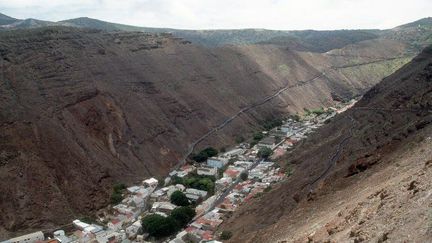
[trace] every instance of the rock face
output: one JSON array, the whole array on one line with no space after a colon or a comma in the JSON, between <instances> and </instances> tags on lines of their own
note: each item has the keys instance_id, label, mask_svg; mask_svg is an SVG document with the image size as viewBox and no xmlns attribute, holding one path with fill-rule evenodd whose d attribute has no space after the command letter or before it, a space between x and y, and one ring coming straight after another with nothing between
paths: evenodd
<instances>
[{"instance_id":1,"label":"rock face","mask_svg":"<svg viewBox=\"0 0 432 243\"><path fill-rule=\"evenodd\" d=\"M1 80L0 85L0 191L0 232L6 237L8 232L30 231L34 229L48 229L89 213L107 204L112 184L116 182L134 182L146 176L162 176L183 157L189 144L245 106L261 101L265 97L288 85L289 89L270 102L255 109L233 121L231 125L202 143L217 146L230 144L235 134L251 132L265 118L316 107L333 105L333 97L348 99L359 95L410 59L406 54L404 44L388 40L380 52L374 52L375 56L359 56L353 63L346 55L351 49L343 49L324 54L291 51L281 47L266 45L233 46L210 49L195 45L167 34L148 34L136 32L107 33L103 31L56 27L29 30L7 31L0 33ZM379 46L383 40L373 40L360 45Z\"/></svg>"},{"instance_id":2,"label":"rock face","mask_svg":"<svg viewBox=\"0 0 432 243\"><path fill-rule=\"evenodd\" d=\"M432 48L427 48L411 62L369 90L355 106L344 113L335 117L331 122L320 129L280 162L283 167L289 166L294 169L294 174L285 182L277 188L238 211L223 227L234 232L232 242L367 242L401 241L426 242L431 238L430 225L431 165L432 79Z\"/></svg>"}]
</instances>

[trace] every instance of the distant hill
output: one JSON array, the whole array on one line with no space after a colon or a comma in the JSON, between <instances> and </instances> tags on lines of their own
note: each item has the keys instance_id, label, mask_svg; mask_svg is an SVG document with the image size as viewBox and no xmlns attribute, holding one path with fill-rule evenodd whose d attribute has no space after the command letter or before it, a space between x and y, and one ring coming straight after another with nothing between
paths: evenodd
<instances>
[{"instance_id":1,"label":"distant hill","mask_svg":"<svg viewBox=\"0 0 432 243\"><path fill-rule=\"evenodd\" d=\"M317 31L312 30L296 31L257 29L196 30L188 30L165 28L140 27L115 23L84 17L54 22L31 19L20 20L1 14L0 15L0 30L4 30L30 28L35 28L47 26L67 26L81 28L89 28L107 31L138 31L156 33L166 32L171 33L176 36L204 46L211 47L226 45L263 44L269 44L287 47L294 50L320 52L326 52L333 49L340 48L350 44L354 44L362 41L380 38L385 38L392 39L409 43L412 47L418 51L427 45L432 43L432 39L431 18L427 18L403 25L390 30L351 30Z\"/></svg>"},{"instance_id":2,"label":"distant hill","mask_svg":"<svg viewBox=\"0 0 432 243\"><path fill-rule=\"evenodd\" d=\"M379 37L379 30L347 30L325 31L320 31L308 30L306 31L292 31L289 36L278 36L262 42L261 43L265 44L269 44L284 45L294 47L298 50L318 52L326 52L333 49L341 48L347 45L356 43L362 41L368 40L375 39Z\"/></svg>"},{"instance_id":3,"label":"distant hill","mask_svg":"<svg viewBox=\"0 0 432 243\"><path fill-rule=\"evenodd\" d=\"M16 21L17 21L17 19L10 17L6 15L0 13L0 25L5 25L13 23Z\"/></svg>"}]
</instances>

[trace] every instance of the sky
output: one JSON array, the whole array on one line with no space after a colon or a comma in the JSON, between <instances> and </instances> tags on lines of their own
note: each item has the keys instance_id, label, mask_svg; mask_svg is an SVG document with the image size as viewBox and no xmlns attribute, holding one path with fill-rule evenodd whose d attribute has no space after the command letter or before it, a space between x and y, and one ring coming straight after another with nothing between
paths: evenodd
<instances>
[{"instance_id":1,"label":"sky","mask_svg":"<svg viewBox=\"0 0 432 243\"><path fill-rule=\"evenodd\" d=\"M33 18L54 21L80 17L89 17L111 22L148 27L165 27L187 29L224 29L257 28L288 30L314 29L319 30L346 29L383 29L390 28L426 17L432 16L432 0L292 0L38 0L0 0L0 12L16 18Z\"/></svg>"}]
</instances>

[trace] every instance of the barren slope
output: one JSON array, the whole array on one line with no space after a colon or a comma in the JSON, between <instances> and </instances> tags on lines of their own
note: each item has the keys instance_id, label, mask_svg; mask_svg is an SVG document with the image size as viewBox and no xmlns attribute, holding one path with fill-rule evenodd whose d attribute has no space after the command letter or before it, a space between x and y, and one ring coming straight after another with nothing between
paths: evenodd
<instances>
[{"instance_id":1,"label":"barren slope","mask_svg":"<svg viewBox=\"0 0 432 243\"><path fill-rule=\"evenodd\" d=\"M251 132L260 121L268 117L333 104L332 96L350 98L360 94L408 60L400 44L386 45L388 52L377 56L377 60L383 59L384 66L358 63L350 67L338 67L347 63L347 59L339 55L294 52L277 46L256 45L207 49L167 35L132 32L109 33L100 31L59 27L3 32L0 36L1 74L0 147L0 224L3 231L17 233L21 230L45 229L68 222L72 219L91 212L107 204L113 182L134 182L146 176L163 176L185 153L189 144L245 106L255 103L285 86L291 87L268 104L259 107L233 121L231 125L204 142L217 146L229 144L239 132ZM357 70L355 76L349 78L342 70Z\"/></svg>"},{"instance_id":2,"label":"barren slope","mask_svg":"<svg viewBox=\"0 0 432 243\"><path fill-rule=\"evenodd\" d=\"M432 48L428 48L411 62L367 92L364 96L353 108L338 116L300 145L282 161L282 166L290 166L294 168L294 174L283 184L238 211L223 227L234 232L233 242L274 242L278 241L295 242L358 242L365 241L382 242L388 239L392 242L424 242L431 238L430 224L431 196L431 165L432 79Z\"/></svg>"}]
</instances>

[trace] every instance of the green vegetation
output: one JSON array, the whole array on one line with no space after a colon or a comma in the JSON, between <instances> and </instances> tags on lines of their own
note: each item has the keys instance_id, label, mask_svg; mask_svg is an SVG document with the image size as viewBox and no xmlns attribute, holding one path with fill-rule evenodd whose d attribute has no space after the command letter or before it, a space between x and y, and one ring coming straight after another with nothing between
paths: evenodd
<instances>
[{"instance_id":1,"label":"green vegetation","mask_svg":"<svg viewBox=\"0 0 432 243\"><path fill-rule=\"evenodd\" d=\"M196 215L195 210L190 207L184 206L174 209L169 216L172 217L177 223L180 228L182 228L186 226L195 216Z\"/></svg>"},{"instance_id":2,"label":"green vegetation","mask_svg":"<svg viewBox=\"0 0 432 243\"><path fill-rule=\"evenodd\" d=\"M170 199L171 203L172 203L178 206L188 206L190 204L188 199L184 193L180 191L176 191L172 193Z\"/></svg>"},{"instance_id":3,"label":"green vegetation","mask_svg":"<svg viewBox=\"0 0 432 243\"><path fill-rule=\"evenodd\" d=\"M150 236L153 236L158 238L161 237L165 237L170 235L176 232L179 228L179 227L176 221L173 217L164 217L160 215L156 214L145 216L142 221L142 226L145 231L149 233Z\"/></svg>"},{"instance_id":4,"label":"green vegetation","mask_svg":"<svg viewBox=\"0 0 432 243\"><path fill-rule=\"evenodd\" d=\"M219 153L218 152L215 148L211 147L208 147L201 151L197 154L191 156L191 158L195 161L200 163L206 161L207 159L207 158L215 156Z\"/></svg>"},{"instance_id":5,"label":"green vegetation","mask_svg":"<svg viewBox=\"0 0 432 243\"><path fill-rule=\"evenodd\" d=\"M169 236L173 234L177 231L184 227L194 218L196 213L194 209L188 206L183 206L175 209L171 212L170 216L166 217L156 214L152 214L147 216L142 219L142 226L145 231L149 233L149 235L157 238Z\"/></svg>"},{"instance_id":6,"label":"green vegetation","mask_svg":"<svg viewBox=\"0 0 432 243\"><path fill-rule=\"evenodd\" d=\"M269 158L272 154L273 152L270 148L266 147L264 147L260 149L259 150L257 154L258 157L265 159Z\"/></svg>"},{"instance_id":7,"label":"green vegetation","mask_svg":"<svg viewBox=\"0 0 432 243\"><path fill-rule=\"evenodd\" d=\"M224 230L224 232L223 230L220 236L220 239L223 240L228 240L232 237L232 233L233 232L229 231Z\"/></svg>"},{"instance_id":8,"label":"green vegetation","mask_svg":"<svg viewBox=\"0 0 432 243\"><path fill-rule=\"evenodd\" d=\"M253 139L253 140L257 142L264 138L264 134L261 132L256 132L255 134L254 132Z\"/></svg>"},{"instance_id":9,"label":"green vegetation","mask_svg":"<svg viewBox=\"0 0 432 243\"><path fill-rule=\"evenodd\" d=\"M287 163L286 166L285 171L285 175L288 177L292 175L293 173L293 169L291 164L289 163Z\"/></svg>"},{"instance_id":10,"label":"green vegetation","mask_svg":"<svg viewBox=\"0 0 432 243\"><path fill-rule=\"evenodd\" d=\"M305 116L313 115L317 115L318 116L327 112L321 107L317 109L311 109L311 110L304 108L305 114Z\"/></svg>"},{"instance_id":11,"label":"green vegetation","mask_svg":"<svg viewBox=\"0 0 432 243\"><path fill-rule=\"evenodd\" d=\"M192 174L184 178L174 177L173 178L173 184L181 184L185 186L185 187L189 187L201 190L204 190L211 194L213 194L214 193L215 185L216 178L212 176L202 176L194 174Z\"/></svg>"},{"instance_id":12,"label":"green vegetation","mask_svg":"<svg viewBox=\"0 0 432 243\"><path fill-rule=\"evenodd\" d=\"M118 204L124 199L122 193L125 188L126 190L126 185L122 183L118 183L113 185L113 191L110 198L112 204Z\"/></svg>"},{"instance_id":13,"label":"green vegetation","mask_svg":"<svg viewBox=\"0 0 432 243\"><path fill-rule=\"evenodd\" d=\"M246 181L248 178L248 173L247 172L243 172L240 174L240 178L242 181Z\"/></svg>"},{"instance_id":14,"label":"green vegetation","mask_svg":"<svg viewBox=\"0 0 432 243\"><path fill-rule=\"evenodd\" d=\"M265 120L262 126L263 126L265 130L270 130L276 127L283 125L283 123L282 119L277 118L275 119L269 119Z\"/></svg>"}]
</instances>

